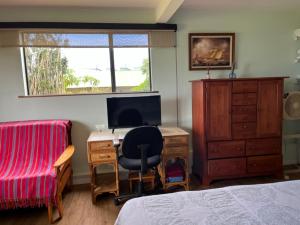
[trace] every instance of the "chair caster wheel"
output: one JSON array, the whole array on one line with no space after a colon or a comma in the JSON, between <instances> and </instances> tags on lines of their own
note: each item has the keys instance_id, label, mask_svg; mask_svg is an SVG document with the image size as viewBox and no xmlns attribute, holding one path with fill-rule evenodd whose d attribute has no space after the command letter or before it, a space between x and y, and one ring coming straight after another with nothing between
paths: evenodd
<instances>
[{"instance_id":1,"label":"chair caster wheel","mask_svg":"<svg viewBox=\"0 0 300 225\"><path fill-rule=\"evenodd\" d=\"M114 201L114 205L116 206L120 205L120 201L119 200L115 198Z\"/></svg>"}]
</instances>

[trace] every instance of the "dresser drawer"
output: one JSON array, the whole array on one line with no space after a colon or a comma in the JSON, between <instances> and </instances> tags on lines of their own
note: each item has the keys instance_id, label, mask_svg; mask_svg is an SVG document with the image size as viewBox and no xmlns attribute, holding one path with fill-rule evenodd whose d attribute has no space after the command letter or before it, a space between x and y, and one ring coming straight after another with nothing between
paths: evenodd
<instances>
[{"instance_id":1,"label":"dresser drawer","mask_svg":"<svg viewBox=\"0 0 300 225\"><path fill-rule=\"evenodd\" d=\"M257 96L256 93L242 93L238 94L233 94L232 97L232 105L256 105L257 100Z\"/></svg>"},{"instance_id":2,"label":"dresser drawer","mask_svg":"<svg viewBox=\"0 0 300 225\"><path fill-rule=\"evenodd\" d=\"M236 124L232 124L232 128L233 138L236 139L253 138L257 137L256 136L256 123L238 123Z\"/></svg>"},{"instance_id":3,"label":"dresser drawer","mask_svg":"<svg viewBox=\"0 0 300 225\"><path fill-rule=\"evenodd\" d=\"M168 147L169 146L176 146L187 145L188 143L188 137L186 136L175 136L173 137L165 137L164 140L164 145Z\"/></svg>"},{"instance_id":4,"label":"dresser drawer","mask_svg":"<svg viewBox=\"0 0 300 225\"><path fill-rule=\"evenodd\" d=\"M170 155L182 155L186 156L188 153L188 147L186 146L181 146L177 147L167 147L163 149L163 154Z\"/></svg>"},{"instance_id":5,"label":"dresser drawer","mask_svg":"<svg viewBox=\"0 0 300 225\"><path fill-rule=\"evenodd\" d=\"M252 105L250 106L232 106L232 122L236 123L237 122L255 122L256 120L257 109L256 106Z\"/></svg>"},{"instance_id":6,"label":"dresser drawer","mask_svg":"<svg viewBox=\"0 0 300 225\"><path fill-rule=\"evenodd\" d=\"M231 176L238 175L242 175L246 173L246 159L244 158L237 158L235 159L229 159L213 160L209 160L208 163L208 175L214 177Z\"/></svg>"},{"instance_id":7,"label":"dresser drawer","mask_svg":"<svg viewBox=\"0 0 300 225\"><path fill-rule=\"evenodd\" d=\"M257 81L233 81L232 91L233 93L250 92L257 92Z\"/></svg>"},{"instance_id":8,"label":"dresser drawer","mask_svg":"<svg viewBox=\"0 0 300 225\"><path fill-rule=\"evenodd\" d=\"M282 148L281 138L273 138L269 139L264 139L248 140L246 143L246 155L250 156L254 155L258 155L277 154L281 154Z\"/></svg>"},{"instance_id":9,"label":"dresser drawer","mask_svg":"<svg viewBox=\"0 0 300 225\"><path fill-rule=\"evenodd\" d=\"M245 142L243 141L228 141L224 142L216 142L208 143L208 159L224 158L233 157L244 156L245 154Z\"/></svg>"},{"instance_id":10,"label":"dresser drawer","mask_svg":"<svg viewBox=\"0 0 300 225\"><path fill-rule=\"evenodd\" d=\"M250 173L262 173L269 172L278 171L282 170L282 157L279 155L273 155L271 156L262 156L252 157L248 157L247 162L247 171Z\"/></svg>"},{"instance_id":11,"label":"dresser drawer","mask_svg":"<svg viewBox=\"0 0 300 225\"><path fill-rule=\"evenodd\" d=\"M91 161L94 162L99 162L111 160L116 160L116 153L112 152L108 152L106 153L93 153L89 156L91 156Z\"/></svg>"},{"instance_id":12,"label":"dresser drawer","mask_svg":"<svg viewBox=\"0 0 300 225\"><path fill-rule=\"evenodd\" d=\"M102 142L98 141L100 142L92 142L90 145L90 150L93 151L98 151L104 149L111 149L113 148L113 144L112 141L100 141Z\"/></svg>"}]
</instances>

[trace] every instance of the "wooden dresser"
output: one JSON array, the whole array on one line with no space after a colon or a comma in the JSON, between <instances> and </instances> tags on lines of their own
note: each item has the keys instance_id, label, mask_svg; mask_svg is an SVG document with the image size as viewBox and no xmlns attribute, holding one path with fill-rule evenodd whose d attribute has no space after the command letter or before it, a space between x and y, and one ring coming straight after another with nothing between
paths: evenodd
<instances>
[{"instance_id":1,"label":"wooden dresser","mask_svg":"<svg viewBox=\"0 0 300 225\"><path fill-rule=\"evenodd\" d=\"M192 105L193 127L193 173L202 178L203 185L208 185L212 180L263 175L271 175L282 176L282 113L283 81L285 77L267 77L265 78L217 79L207 79L192 81Z\"/></svg>"}]
</instances>

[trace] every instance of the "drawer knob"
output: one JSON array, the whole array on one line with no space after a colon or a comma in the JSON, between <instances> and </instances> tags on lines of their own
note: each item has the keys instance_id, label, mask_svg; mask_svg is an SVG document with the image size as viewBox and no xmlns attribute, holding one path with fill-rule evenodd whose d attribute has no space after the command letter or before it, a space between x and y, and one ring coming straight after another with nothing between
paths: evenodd
<instances>
[{"instance_id":1,"label":"drawer knob","mask_svg":"<svg viewBox=\"0 0 300 225\"><path fill-rule=\"evenodd\" d=\"M243 125L244 130L245 129L249 127L247 125Z\"/></svg>"},{"instance_id":2,"label":"drawer knob","mask_svg":"<svg viewBox=\"0 0 300 225\"><path fill-rule=\"evenodd\" d=\"M97 157L101 159L102 158L110 158L112 156L108 155L100 155Z\"/></svg>"}]
</instances>

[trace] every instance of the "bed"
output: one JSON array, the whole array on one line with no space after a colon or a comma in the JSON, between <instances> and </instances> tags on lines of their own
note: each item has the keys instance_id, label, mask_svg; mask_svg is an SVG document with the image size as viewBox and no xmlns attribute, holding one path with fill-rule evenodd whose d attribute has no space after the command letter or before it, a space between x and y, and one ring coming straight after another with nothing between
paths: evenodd
<instances>
[{"instance_id":1,"label":"bed","mask_svg":"<svg viewBox=\"0 0 300 225\"><path fill-rule=\"evenodd\" d=\"M276 183L268 184L233 186L223 188L198 191L186 191L168 194L144 197L133 199L125 203L118 216L115 225L170 225L174 224L179 225L272 225L293 225L300 224L300 181L288 181Z\"/></svg>"}]
</instances>

